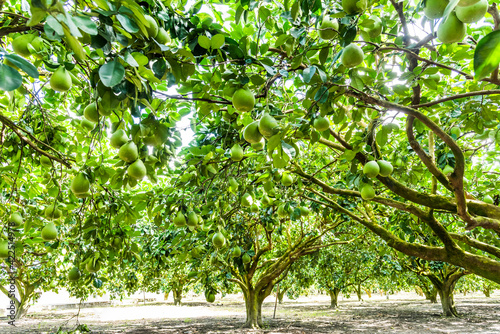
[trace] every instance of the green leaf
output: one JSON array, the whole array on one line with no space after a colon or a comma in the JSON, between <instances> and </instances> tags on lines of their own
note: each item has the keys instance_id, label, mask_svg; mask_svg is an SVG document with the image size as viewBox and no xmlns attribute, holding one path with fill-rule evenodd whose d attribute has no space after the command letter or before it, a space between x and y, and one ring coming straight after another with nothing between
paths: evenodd
<instances>
[{"instance_id":1,"label":"green leaf","mask_svg":"<svg viewBox=\"0 0 500 334\"><path fill-rule=\"evenodd\" d=\"M99 75L103 84L107 87L112 87L116 85L121 82L124 77L125 73L125 68L116 60L112 60L114 61L109 62L102 66L99 70Z\"/></svg>"},{"instance_id":2,"label":"green leaf","mask_svg":"<svg viewBox=\"0 0 500 334\"><path fill-rule=\"evenodd\" d=\"M221 34L215 34L211 39L211 45L212 49L218 49L222 47L224 45L225 41L225 36Z\"/></svg>"},{"instance_id":3,"label":"green leaf","mask_svg":"<svg viewBox=\"0 0 500 334\"><path fill-rule=\"evenodd\" d=\"M21 86L22 82L22 76L18 71L13 68L9 66L4 64L0 64L0 90L11 91L16 89Z\"/></svg>"},{"instance_id":4,"label":"green leaf","mask_svg":"<svg viewBox=\"0 0 500 334\"><path fill-rule=\"evenodd\" d=\"M117 14L116 17L117 19L125 30L130 33L137 33L139 30L139 26L131 19L126 15L121 14Z\"/></svg>"},{"instance_id":5,"label":"green leaf","mask_svg":"<svg viewBox=\"0 0 500 334\"><path fill-rule=\"evenodd\" d=\"M25 72L30 76L33 78L37 78L39 77L39 73L37 70L37 68L25 59L15 54L5 54L5 58L9 60L12 64L16 66Z\"/></svg>"},{"instance_id":6,"label":"green leaf","mask_svg":"<svg viewBox=\"0 0 500 334\"><path fill-rule=\"evenodd\" d=\"M316 67L314 65L303 70L303 78L305 83L309 83L312 78L314 75L316 71Z\"/></svg>"},{"instance_id":7,"label":"green leaf","mask_svg":"<svg viewBox=\"0 0 500 334\"><path fill-rule=\"evenodd\" d=\"M33 6L30 6L30 8L31 16L29 20L26 24L28 26L34 26L41 22L44 18L46 14L46 10L44 9Z\"/></svg>"},{"instance_id":8,"label":"green leaf","mask_svg":"<svg viewBox=\"0 0 500 334\"><path fill-rule=\"evenodd\" d=\"M497 68L500 63L500 31L498 30L492 32L481 39L478 43L475 50L474 55L474 63L475 79L478 80L482 79L486 77Z\"/></svg>"},{"instance_id":9,"label":"green leaf","mask_svg":"<svg viewBox=\"0 0 500 334\"><path fill-rule=\"evenodd\" d=\"M208 50L211 46L211 42L209 38L203 35L199 35L201 36L198 36L198 44L202 47Z\"/></svg>"},{"instance_id":10,"label":"green leaf","mask_svg":"<svg viewBox=\"0 0 500 334\"><path fill-rule=\"evenodd\" d=\"M292 69L296 69L300 66L302 65L303 57L304 56L301 55L294 57L291 62L291 67Z\"/></svg>"},{"instance_id":11,"label":"green leaf","mask_svg":"<svg viewBox=\"0 0 500 334\"><path fill-rule=\"evenodd\" d=\"M455 8L460 1L461 0L451 0L448 4L443 14L443 20L447 20L446 19L449 15ZM432 0L427 0L430 1Z\"/></svg>"},{"instance_id":12,"label":"green leaf","mask_svg":"<svg viewBox=\"0 0 500 334\"><path fill-rule=\"evenodd\" d=\"M84 32L88 33L90 35L94 35L94 36L98 34L97 27L96 23L92 21L89 17L81 16L76 16L72 18L74 22L78 27L78 28Z\"/></svg>"},{"instance_id":13,"label":"green leaf","mask_svg":"<svg viewBox=\"0 0 500 334\"><path fill-rule=\"evenodd\" d=\"M281 136L280 134L276 134L269 139L267 145L268 153L271 154L281 142Z\"/></svg>"},{"instance_id":14,"label":"green leaf","mask_svg":"<svg viewBox=\"0 0 500 334\"><path fill-rule=\"evenodd\" d=\"M314 99L315 101L319 101L319 103L325 103L328 98L329 94L328 89L326 86L321 86L320 88L315 95Z\"/></svg>"},{"instance_id":15,"label":"green leaf","mask_svg":"<svg viewBox=\"0 0 500 334\"><path fill-rule=\"evenodd\" d=\"M377 145L384 147L388 140L388 133L386 129L387 128L382 127L380 131L377 132L376 137L376 142L379 144Z\"/></svg>"},{"instance_id":16,"label":"green leaf","mask_svg":"<svg viewBox=\"0 0 500 334\"><path fill-rule=\"evenodd\" d=\"M61 24L52 16L48 16L46 22L58 35L63 36L64 34L63 28Z\"/></svg>"}]
</instances>

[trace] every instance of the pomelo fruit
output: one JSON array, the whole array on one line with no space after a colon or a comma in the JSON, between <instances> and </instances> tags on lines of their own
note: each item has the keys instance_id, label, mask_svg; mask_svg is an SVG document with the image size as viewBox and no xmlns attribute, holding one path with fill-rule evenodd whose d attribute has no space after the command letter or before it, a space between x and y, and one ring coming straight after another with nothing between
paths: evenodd
<instances>
[{"instance_id":1,"label":"pomelo fruit","mask_svg":"<svg viewBox=\"0 0 500 334\"><path fill-rule=\"evenodd\" d=\"M115 131L110 138L110 145L115 148L118 149L129 141L129 139L126 133L123 129L119 129Z\"/></svg>"},{"instance_id":2,"label":"pomelo fruit","mask_svg":"<svg viewBox=\"0 0 500 334\"><path fill-rule=\"evenodd\" d=\"M41 236L43 240L47 241L51 241L57 239L58 235L58 233L55 224L52 222L50 222L42 228L41 232Z\"/></svg>"},{"instance_id":3,"label":"pomelo fruit","mask_svg":"<svg viewBox=\"0 0 500 334\"><path fill-rule=\"evenodd\" d=\"M322 132L328 130L330 126L329 120L325 117L321 116L319 116L314 120L313 124L314 128L318 131Z\"/></svg>"},{"instance_id":4,"label":"pomelo fruit","mask_svg":"<svg viewBox=\"0 0 500 334\"><path fill-rule=\"evenodd\" d=\"M460 128L455 126L450 129L450 133L455 136L458 137L461 135L461 130Z\"/></svg>"},{"instance_id":5,"label":"pomelo fruit","mask_svg":"<svg viewBox=\"0 0 500 334\"><path fill-rule=\"evenodd\" d=\"M99 119L99 114L97 110L97 106L95 102L93 102L86 106L84 110L84 117L88 120L94 123L97 123Z\"/></svg>"},{"instance_id":6,"label":"pomelo fruit","mask_svg":"<svg viewBox=\"0 0 500 334\"><path fill-rule=\"evenodd\" d=\"M145 18L149 25L149 26L146 27L147 33L148 31L149 38L156 38L159 32L159 28L157 23L154 18L149 15L144 15L144 19Z\"/></svg>"},{"instance_id":7,"label":"pomelo fruit","mask_svg":"<svg viewBox=\"0 0 500 334\"><path fill-rule=\"evenodd\" d=\"M375 161L370 161L366 163L363 169L363 173L370 178L374 178L377 177L380 172L380 168L377 162Z\"/></svg>"},{"instance_id":8,"label":"pomelo fruit","mask_svg":"<svg viewBox=\"0 0 500 334\"><path fill-rule=\"evenodd\" d=\"M342 7L344 11L345 12L349 15L352 15L357 14L363 11L367 8L367 0L342 0Z\"/></svg>"},{"instance_id":9,"label":"pomelo fruit","mask_svg":"<svg viewBox=\"0 0 500 334\"><path fill-rule=\"evenodd\" d=\"M242 262L245 264L247 264L251 262L251 258L248 253L245 253L242 257Z\"/></svg>"},{"instance_id":10,"label":"pomelo fruit","mask_svg":"<svg viewBox=\"0 0 500 334\"><path fill-rule=\"evenodd\" d=\"M242 160L244 155L243 148L237 143L235 144L234 144L230 150L230 156L233 161L237 161L237 162Z\"/></svg>"},{"instance_id":11,"label":"pomelo fruit","mask_svg":"<svg viewBox=\"0 0 500 334\"><path fill-rule=\"evenodd\" d=\"M384 177L386 177L390 176L393 170L393 167L391 163L387 161L383 160L378 160L377 163L380 169L380 170L379 174Z\"/></svg>"},{"instance_id":12,"label":"pomelo fruit","mask_svg":"<svg viewBox=\"0 0 500 334\"><path fill-rule=\"evenodd\" d=\"M458 6L468 6L472 5L476 3L481 0L460 0L458 4Z\"/></svg>"},{"instance_id":13,"label":"pomelo fruit","mask_svg":"<svg viewBox=\"0 0 500 334\"><path fill-rule=\"evenodd\" d=\"M233 248L231 254L232 257L240 257L241 255L241 248L238 246L237 246Z\"/></svg>"},{"instance_id":14,"label":"pomelo fruit","mask_svg":"<svg viewBox=\"0 0 500 334\"><path fill-rule=\"evenodd\" d=\"M182 212L178 211L177 215L174 217L173 222L176 227L182 227L186 226L186 219Z\"/></svg>"},{"instance_id":15,"label":"pomelo fruit","mask_svg":"<svg viewBox=\"0 0 500 334\"><path fill-rule=\"evenodd\" d=\"M190 211L187 216L187 220L186 222L187 226L194 227L196 227L198 224L199 220L198 216L195 212L191 211Z\"/></svg>"},{"instance_id":16,"label":"pomelo fruit","mask_svg":"<svg viewBox=\"0 0 500 334\"><path fill-rule=\"evenodd\" d=\"M32 54L31 53L28 48L28 44L29 44L35 39L35 35L31 34L24 34L26 35L21 35L15 38L12 42L12 47L15 53L23 57L28 57Z\"/></svg>"},{"instance_id":17,"label":"pomelo fruit","mask_svg":"<svg viewBox=\"0 0 500 334\"><path fill-rule=\"evenodd\" d=\"M382 23L382 22L378 16L372 15L369 18L370 21L374 21L367 26L368 27L363 27L363 31L367 33L369 37L369 38L374 39L378 37L381 33L383 28Z\"/></svg>"},{"instance_id":18,"label":"pomelo fruit","mask_svg":"<svg viewBox=\"0 0 500 334\"><path fill-rule=\"evenodd\" d=\"M131 163L138 159L138 150L136 145L133 141L129 141L129 142L121 146L119 150L118 155L120 159L126 162Z\"/></svg>"},{"instance_id":19,"label":"pomelo fruit","mask_svg":"<svg viewBox=\"0 0 500 334\"><path fill-rule=\"evenodd\" d=\"M322 21L318 31L319 36L324 40L330 40L334 38L338 35L339 25L337 20L336 19L332 20L330 20L330 18L325 16Z\"/></svg>"},{"instance_id":20,"label":"pomelo fruit","mask_svg":"<svg viewBox=\"0 0 500 334\"><path fill-rule=\"evenodd\" d=\"M61 210L56 207L55 208L55 204L51 204L46 207L44 212L47 219L56 219L60 218L62 214Z\"/></svg>"},{"instance_id":21,"label":"pomelo fruit","mask_svg":"<svg viewBox=\"0 0 500 334\"><path fill-rule=\"evenodd\" d=\"M52 89L56 91L63 92L67 91L71 88L72 84L72 80L70 75L68 71L66 70L64 66L60 66L52 75L50 79L49 83Z\"/></svg>"},{"instance_id":22,"label":"pomelo fruit","mask_svg":"<svg viewBox=\"0 0 500 334\"><path fill-rule=\"evenodd\" d=\"M162 27L160 27L158 33L155 38L158 43L163 44L169 44L171 41L171 39L167 31Z\"/></svg>"},{"instance_id":23,"label":"pomelo fruit","mask_svg":"<svg viewBox=\"0 0 500 334\"><path fill-rule=\"evenodd\" d=\"M217 248L222 248L225 244L226 240L224 236L221 232L218 232L213 235L212 240L213 245Z\"/></svg>"},{"instance_id":24,"label":"pomelo fruit","mask_svg":"<svg viewBox=\"0 0 500 334\"><path fill-rule=\"evenodd\" d=\"M466 34L466 24L459 20L455 12L451 12L447 19L439 25L437 32L437 37L442 43L449 44L462 41Z\"/></svg>"},{"instance_id":25,"label":"pomelo fruit","mask_svg":"<svg viewBox=\"0 0 500 334\"><path fill-rule=\"evenodd\" d=\"M233 105L238 111L242 112L246 112L250 111L254 108L255 102L255 98L252 92L247 88L240 88L235 91L232 97L232 101Z\"/></svg>"},{"instance_id":26,"label":"pomelo fruit","mask_svg":"<svg viewBox=\"0 0 500 334\"><path fill-rule=\"evenodd\" d=\"M275 118L267 113L266 112L260 120L259 119L258 128L259 131L264 137L269 138L274 135L278 132L278 123Z\"/></svg>"},{"instance_id":27,"label":"pomelo fruit","mask_svg":"<svg viewBox=\"0 0 500 334\"><path fill-rule=\"evenodd\" d=\"M44 155L43 154L40 158L40 162L42 166L47 167L52 167L52 163L51 159Z\"/></svg>"},{"instance_id":28,"label":"pomelo fruit","mask_svg":"<svg viewBox=\"0 0 500 334\"><path fill-rule=\"evenodd\" d=\"M364 53L362 49L358 46L355 44L351 43L346 47L344 49L341 56L341 62L345 67L350 68L355 67L362 63L364 59Z\"/></svg>"},{"instance_id":29,"label":"pomelo fruit","mask_svg":"<svg viewBox=\"0 0 500 334\"><path fill-rule=\"evenodd\" d=\"M4 259L9 257L9 242L6 240L0 240L0 258Z\"/></svg>"},{"instance_id":30,"label":"pomelo fruit","mask_svg":"<svg viewBox=\"0 0 500 334\"><path fill-rule=\"evenodd\" d=\"M207 293L206 296L206 301L210 303L213 303L215 300L215 295L212 293Z\"/></svg>"},{"instance_id":31,"label":"pomelo fruit","mask_svg":"<svg viewBox=\"0 0 500 334\"><path fill-rule=\"evenodd\" d=\"M281 179L281 183L285 186L287 187L293 184L294 181L292 176L287 172L284 172Z\"/></svg>"},{"instance_id":32,"label":"pomelo fruit","mask_svg":"<svg viewBox=\"0 0 500 334\"><path fill-rule=\"evenodd\" d=\"M258 127L258 121L255 121L246 126L244 130L243 131L243 136L245 140L251 144L253 144L257 143L261 141L263 137L261 133L259 132Z\"/></svg>"},{"instance_id":33,"label":"pomelo fruit","mask_svg":"<svg viewBox=\"0 0 500 334\"><path fill-rule=\"evenodd\" d=\"M485 195L483 199L483 202L490 204L494 204L494 202L493 198L489 195Z\"/></svg>"},{"instance_id":34,"label":"pomelo fruit","mask_svg":"<svg viewBox=\"0 0 500 334\"><path fill-rule=\"evenodd\" d=\"M304 206L300 207L299 208L301 216L305 216L304 217L309 215L310 213L310 209L306 207L302 207Z\"/></svg>"},{"instance_id":35,"label":"pomelo fruit","mask_svg":"<svg viewBox=\"0 0 500 334\"><path fill-rule=\"evenodd\" d=\"M90 260L90 261L86 263L86 270L90 273L95 273L99 271L101 267L99 260L93 259Z\"/></svg>"},{"instance_id":36,"label":"pomelo fruit","mask_svg":"<svg viewBox=\"0 0 500 334\"><path fill-rule=\"evenodd\" d=\"M487 12L488 8L488 0L481 0L476 3L468 6L457 6L455 9L457 17L461 22L466 23L475 23L479 21L484 17Z\"/></svg>"},{"instance_id":37,"label":"pomelo fruit","mask_svg":"<svg viewBox=\"0 0 500 334\"><path fill-rule=\"evenodd\" d=\"M73 179L71 185L71 190L75 195L89 192L90 187L90 183L86 176L82 173L78 173Z\"/></svg>"},{"instance_id":38,"label":"pomelo fruit","mask_svg":"<svg viewBox=\"0 0 500 334\"><path fill-rule=\"evenodd\" d=\"M367 184L363 184L360 191L361 195L361 197L365 200L370 200L374 198L375 196L375 191L371 185Z\"/></svg>"},{"instance_id":39,"label":"pomelo fruit","mask_svg":"<svg viewBox=\"0 0 500 334\"><path fill-rule=\"evenodd\" d=\"M138 159L130 165L127 169L127 173L133 178L137 180L140 180L146 176L147 172L147 170L144 164L141 159Z\"/></svg>"},{"instance_id":40,"label":"pomelo fruit","mask_svg":"<svg viewBox=\"0 0 500 334\"><path fill-rule=\"evenodd\" d=\"M9 218L9 225L12 224L11 226L15 228L17 228L23 225L23 219L22 215L18 212L12 212Z\"/></svg>"},{"instance_id":41,"label":"pomelo fruit","mask_svg":"<svg viewBox=\"0 0 500 334\"><path fill-rule=\"evenodd\" d=\"M89 131L94 129L95 125L96 124L90 121L85 118L82 118L80 121L80 125L85 129L89 130Z\"/></svg>"},{"instance_id":42,"label":"pomelo fruit","mask_svg":"<svg viewBox=\"0 0 500 334\"><path fill-rule=\"evenodd\" d=\"M259 151L263 149L265 144L266 143L262 140L256 143L252 143L251 146L255 151Z\"/></svg>"},{"instance_id":43,"label":"pomelo fruit","mask_svg":"<svg viewBox=\"0 0 500 334\"><path fill-rule=\"evenodd\" d=\"M432 20L441 18L442 17L447 6L449 2L449 0L428 0L427 2L426 0L426 5L424 8L424 14L427 18Z\"/></svg>"},{"instance_id":44,"label":"pomelo fruit","mask_svg":"<svg viewBox=\"0 0 500 334\"><path fill-rule=\"evenodd\" d=\"M68 280L73 281L78 281L80 279L81 275L80 271L79 271L78 267L73 267L68 273Z\"/></svg>"},{"instance_id":45,"label":"pomelo fruit","mask_svg":"<svg viewBox=\"0 0 500 334\"><path fill-rule=\"evenodd\" d=\"M287 211L286 210L286 205L284 204L282 204L278 206L277 213L280 218L284 218L288 216L289 215Z\"/></svg>"}]
</instances>

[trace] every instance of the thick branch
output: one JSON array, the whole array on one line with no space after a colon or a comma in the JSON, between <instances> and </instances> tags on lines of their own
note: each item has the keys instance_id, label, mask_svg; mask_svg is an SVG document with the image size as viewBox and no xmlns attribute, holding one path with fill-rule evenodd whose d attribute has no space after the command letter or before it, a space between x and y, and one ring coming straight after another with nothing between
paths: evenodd
<instances>
[{"instance_id":1,"label":"thick branch","mask_svg":"<svg viewBox=\"0 0 500 334\"><path fill-rule=\"evenodd\" d=\"M431 157L425 152L417 141L414 136L413 127L414 121L414 117L409 116L407 119L406 128L407 137L410 145L417 155L427 168L441 184L443 184L448 190L453 191L450 183L446 176L440 171L434 163Z\"/></svg>"},{"instance_id":2,"label":"thick branch","mask_svg":"<svg viewBox=\"0 0 500 334\"><path fill-rule=\"evenodd\" d=\"M2 115L0 115L0 122L1 122L12 130L19 138L25 142L33 149L39 153L46 156L52 160L56 161L60 163L68 168L71 168L71 164L67 161L61 158L54 156L51 154L41 149L19 131L19 127L14 124L11 120L6 117Z\"/></svg>"},{"instance_id":3,"label":"thick branch","mask_svg":"<svg viewBox=\"0 0 500 334\"><path fill-rule=\"evenodd\" d=\"M468 236L455 233L449 233L452 238L462 242L472 247L483 251L495 256L500 259L500 248L490 245L469 237Z\"/></svg>"},{"instance_id":4,"label":"thick branch","mask_svg":"<svg viewBox=\"0 0 500 334\"><path fill-rule=\"evenodd\" d=\"M455 95L447 97L442 99L436 100L429 102L410 106L415 109L424 107L428 107L440 104L444 102L475 96L496 95L500 94L500 90L485 90L483 91L477 91L460 94Z\"/></svg>"}]
</instances>

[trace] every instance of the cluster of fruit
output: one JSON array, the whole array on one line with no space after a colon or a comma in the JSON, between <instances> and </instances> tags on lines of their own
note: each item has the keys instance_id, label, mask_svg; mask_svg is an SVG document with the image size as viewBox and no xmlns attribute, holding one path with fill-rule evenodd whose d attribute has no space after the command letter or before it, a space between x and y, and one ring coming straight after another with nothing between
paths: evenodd
<instances>
[{"instance_id":1,"label":"cluster of fruit","mask_svg":"<svg viewBox=\"0 0 500 334\"><path fill-rule=\"evenodd\" d=\"M437 36L440 41L446 44L449 44L462 41L466 34L466 24L474 23L479 21L486 15L488 8L488 0L460 0L460 1L453 11L439 26L437 32ZM428 0L424 8L424 13L427 18L432 20L442 18L446 8L450 2L449 0Z\"/></svg>"},{"instance_id":2,"label":"cluster of fruit","mask_svg":"<svg viewBox=\"0 0 500 334\"><path fill-rule=\"evenodd\" d=\"M363 173L369 178L375 178L378 176L387 177L391 175L393 170L393 166L390 162L383 160L379 160L375 161L370 161L365 164L363 169ZM376 196L375 191L372 185L368 183L363 183L360 185L360 189L361 197L365 200L371 200Z\"/></svg>"}]
</instances>

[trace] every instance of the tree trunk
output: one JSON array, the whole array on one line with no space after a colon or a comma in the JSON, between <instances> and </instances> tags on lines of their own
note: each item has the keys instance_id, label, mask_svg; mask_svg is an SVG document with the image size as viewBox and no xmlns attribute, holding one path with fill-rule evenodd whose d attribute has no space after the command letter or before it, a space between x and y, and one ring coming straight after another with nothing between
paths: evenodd
<instances>
[{"instance_id":1,"label":"tree trunk","mask_svg":"<svg viewBox=\"0 0 500 334\"><path fill-rule=\"evenodd\" d=\"M432 303L437 303L437 296L438 292L436 288L433 287L432 289L426 290L424 292L426 299L427 300L428 300Z\"/></svg>"},{"instance_id":2,"label":"tree trunk","mask_svg":"<svg viewBox=\"0 0 500 334\"><path fill-rule=\"evenodd\" d=\"M16 308L16 313L15 318L18 319L22 318L24 316L28 313L29 306L29 301L26 299L22 301L18 304Z\"/></svg>"},{"instance_id":3,"label":"tree trunk","mask_svg":"<svg viewBox=\"0 0 500 334\"><path fill-rule=\"evenodd\" d=\"M331 303L330 308L334 309L338 307L338 298L340 291L341 290L337 287L334 287L333 290L328 290L328 294L329 294L331 299Z\"/></svg>"},{"instance_id":4,"label":"tree trunk","mask_svg":"<svg viewBox=\"0 0 500 334\"><path fill-rule=\"evenodd\" d=\"M288 289L280 289L279 293L278 294L278 303L281 304L283 303L283 299L285 294L287 290Z\"/></svg>"},{"instance_id":5,"label":"tree trunk","mask_svg":"<svg viewBox=\"0 0 500 334\"><path fill-rule=\"evenodd\" d=\"M246 319L245 328L259 329L263 326L262 317L262 305L264 298L260 297L261 293L257 293L255 290L252 290L244 292L246 311L247 316Z\"/></svg>"},{"instance_id":6,"label":"tree trunk","mask_svg":"<svg viewBox=\"0 0 500 334\"><path fill-rule=\"evenodd\" d=\"M445 275L440 278L434 275L427 276L437 290L440 297L442 307L443 311L443 315L449 317L458 317L458 313L455 306L454 298L453 293L455 286L458 281L462 276L466 275L466 273L462 271L456 271L451 274Z\"/></svg>"},{"instance_id":7,"label":"tree trunk","mask_svg":"<svg viewBox=\"0 0 500 334\"><path fill-rule=\"evenodd\" d=\"M458 316L458 312L456 310L453 293L453 289L444 289L438 291L440 296L441 303L443 311L443 315L447 316L448 317L456 317Z\"/></svg>"},{"instance_id":8,"label":"tree trunk","mask_svg":"<svg viewBox=\"0 0 500 334\"><path fill-rule=\"evenodd\" d=\"M486 288L482 290L484 291L483 292L485 296L489 298L490 296L491 298L491 289L487 288Z\"/></svg>"},{"instance_id":9,"label":"tree trunk","mask_svg":"<svg viewBox=\"0 0 500 334\"><path fill-rule=\"evenodd\" d=\"M357 286L356 290L357 298L358 296L358 301L362 301L361 283L360 282Z\"/></svg>"},{"instance_id":10,"label":"tree trunk","mask_svg":"<svg viewBox=\"0 0 500 334\"><path fill-rule=\"evenodd\" d=\"M164 292L164 300L166 301L168 298L170 291L166 291L168 292Z\"/></svg>"},{"instance_id":11,"label":"tree trunk","mask_svg":"<svg viewBox=\"0 0 500 334\"><path fill-rule=\"evenodd\" d=\"M172 289L174 301L174 305L181 305L182 295L182 290L180 290L174 289L173 291Z\"/></svg>"}]
</instances>

